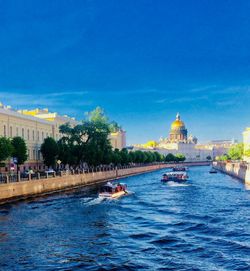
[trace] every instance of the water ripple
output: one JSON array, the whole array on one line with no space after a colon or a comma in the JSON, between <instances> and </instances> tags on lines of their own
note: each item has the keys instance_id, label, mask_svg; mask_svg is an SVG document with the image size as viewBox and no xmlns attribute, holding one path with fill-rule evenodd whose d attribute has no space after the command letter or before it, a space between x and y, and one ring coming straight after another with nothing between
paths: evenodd
<instances>
[{"instance_id":1,"label":"water ripple","mask_svg":"<svg viewBox=\"0 0 250 271\"><path fill-rule=\"evenodd\" d=\"M250 215L249 206L250 191L246 189L242 183L222 174L210 175L207 167L194 167L189 171L190 179L186 184L169 183L164 185L160 181L162 171L130 177L124 180L131 191L130 195L116 200L105 200L98 198L96 187L69 192L7 205L0 207L0 258L1 270L131 270L195 270L199 271L216 270L250 270L250 228L249 223Z\"/></svg>"}]
</instances>

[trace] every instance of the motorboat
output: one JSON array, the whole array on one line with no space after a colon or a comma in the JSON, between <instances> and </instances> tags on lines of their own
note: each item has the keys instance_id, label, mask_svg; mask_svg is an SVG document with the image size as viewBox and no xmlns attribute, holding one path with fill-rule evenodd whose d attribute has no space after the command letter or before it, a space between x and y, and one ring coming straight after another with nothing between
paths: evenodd
<instances>
[{"instance_id":1,"label":"motorboat","mask_svg":"<svg viewBox=\"0 0 250 271\"><path fill-rule=\"evenodd\" d=\"M127 189L127 185L123 183L115 183L109 182L102 186L100 190L99 197L106 198L117 198L124 195L128 193Z\"/></svg>"},{"instance_id":2,"label":"motorboat","mask_svg":"<svg viewBox=\"0 0 250 271\"><path fill-rule=\"evenodd\" d=\"M211 174L216 174L217 172L217 170L213 168L211 168L209 172Z\"/></svg>"},{"instance_id":3,"label":"motorboat","mask_svg":"<svg viewBox=\"0 0 250 271\"><path fill-rule=\"evenodd\" d=\"M178 182L184 182L188 180L188 176L186 172L184 171L171 171L173 172L168 172L164 174L163 173L162 180L160 181L165 182L173 181Z\"/></svg>"},{"instance_id":4,"label":"motorboat","mask_svg":"<svg viewBox=\"0 0 250 271\"><path fill-rule=\"evenodd\" d=\"M180 172L185 171L183 172L188 171L188 167L175 167L171 170L175 172Z\"/></svg>"}]
</instances>

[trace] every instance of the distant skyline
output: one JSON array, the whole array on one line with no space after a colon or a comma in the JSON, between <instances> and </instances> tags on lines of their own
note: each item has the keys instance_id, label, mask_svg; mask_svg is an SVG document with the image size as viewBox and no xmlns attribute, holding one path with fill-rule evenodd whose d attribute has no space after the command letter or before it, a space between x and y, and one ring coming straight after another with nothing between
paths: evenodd
<instances>
[{"instance_id":1,"label":"distant skyline","mask_svg":"<svg viewBox=\"0 0 250 271\"><path fill-rule=\"evenodd\" d=\"M197 136L201 143L215 139L234 139L242 140L242 132L246 126L250 126L250 19L249 14L250 2L229 0L213 1L206 0L174 1L133 0L121 1L110 0L38 1L4 1L0 1L0 101L17 109L48 108L61 114L67 114L80 120L84 118L84 112L92 110L97 106L104 108L110 119L118 122L127 132L128 144L140 143L168 136L170 125L179 111L189 133Z\"/></svg>"}]
</instances>

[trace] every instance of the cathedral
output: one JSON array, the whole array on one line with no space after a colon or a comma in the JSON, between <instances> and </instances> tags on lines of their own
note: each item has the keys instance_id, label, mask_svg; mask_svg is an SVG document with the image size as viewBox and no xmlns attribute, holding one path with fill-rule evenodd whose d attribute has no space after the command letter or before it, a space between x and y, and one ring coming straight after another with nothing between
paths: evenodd
<instances>
[{"instance_id":1,"label":"cathedral","mask_svg":"<svg viewBox=\"0 0 250 271\"><path fill-rule=\"evenodd\" d=\"M181 154L185 155L187 161L206 161L208 156L213 156L210 150L199 149L197 146L198 139L192 135L188 136L188 131L184 123L181 119L180 113L177 113L176 118L172 123L170 129L168 137L164 138L161 137L159 141L150 141L145 144L135 145L134 147L135 151L136 149L144 151L149 150L154 150L165 155L169 153L175 154Z\"/></svg>"},{"instance_id":2,"label":"cathedral","mask_svg":"<svg viewBox=\"0 0 250 271\"><path fill-rule=\"evenodd\" d=\"M185 126L185 123L182 121L179 113L177 113L176 118L173 122L172 121L171 128L169 133L169 137L164 139L162 138L160 138L159 146L165 147L163 146L167 144L169 148L170 147L169 144L178 143L193 144L197 144L197 138L190 135L188 138L188 132Z\"/></svg>"}]
</instances>

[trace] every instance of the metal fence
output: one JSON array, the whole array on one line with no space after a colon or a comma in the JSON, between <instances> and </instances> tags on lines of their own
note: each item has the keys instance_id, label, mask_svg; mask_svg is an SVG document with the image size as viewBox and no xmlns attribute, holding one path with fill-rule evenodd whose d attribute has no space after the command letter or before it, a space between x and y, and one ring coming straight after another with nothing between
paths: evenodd
<instances>
[{"instance_id":1,"label":"metal fence","mask_svg":"<svg viewBox=\"0 0 250 271\"><path fill-rule=\"evenodd\" d=\"M117 170L131 168L148 166L155 165L160 165L165 163L151 163L149 164L135 164L123 166L103 166L91 167L83 169L76 169L60 170L53 172L48 172L24 173L20 172L16 173L0 173L0 184L27 181L33 181L43 179L54 178L59 176L75 175L91 173L98 172L115 171Z\"/></svg>"}]
</instances>

